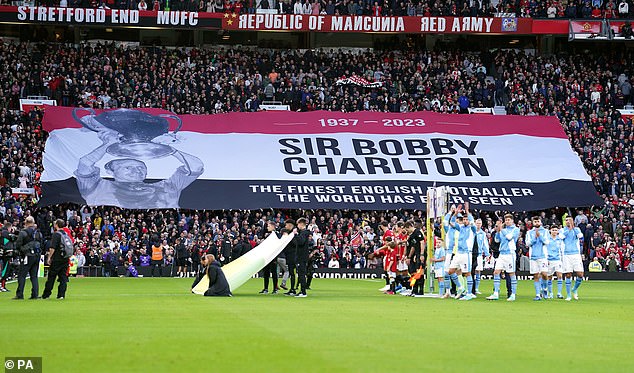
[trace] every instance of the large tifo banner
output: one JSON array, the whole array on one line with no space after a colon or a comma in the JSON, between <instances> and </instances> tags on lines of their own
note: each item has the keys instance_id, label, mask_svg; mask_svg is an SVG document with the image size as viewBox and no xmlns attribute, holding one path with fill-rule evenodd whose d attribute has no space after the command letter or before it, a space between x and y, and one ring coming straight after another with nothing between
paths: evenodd
<instances>
[{"instance_id":1,"label":"large tifo banner","mask_svg":"<svg viewBox=\"0 0 634 373\"><path fill-rule=\"evenodd\" d=\"M421 112L413 113L267 112L177 116L158 109L97 111L51 106L45 111L44 128L51 133L45 147L42 204L68 202L93 205L113 205L128 208L245 209L278 208L422 209L425 205L427 187L449 185L451 203L469 202L474 208L486 210L535 210L557 206L589 206L601 202L579 158L572 150L566 135L556 117L482 116Z\"/></svg>"}]
</instances>

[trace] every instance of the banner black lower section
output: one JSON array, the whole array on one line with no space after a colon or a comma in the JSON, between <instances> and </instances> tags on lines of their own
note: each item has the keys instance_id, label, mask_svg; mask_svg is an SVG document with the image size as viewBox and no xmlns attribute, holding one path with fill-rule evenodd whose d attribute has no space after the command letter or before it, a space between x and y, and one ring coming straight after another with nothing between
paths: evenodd
<instances>
[{"instance_id":1,"label":"banner black lower section","mask_svg":"<svg viewBox=\"0 0 634 373\"><path fill-rule=\"evenodd\" d=\"M126 183L116 183L116 187L105 188L102 200L99 191L91 191L89 205L115 205L125 208L176 208L203 210L281 208L312 209L349 209L370 210L423 209L426 205L426 189L433 186L433 182L399 181L335 181L321 182L261 180L206 180L198 179L181 191L159 189L164 185L156 180L146 180L144 189L151 189L155 183L156 193L139 193L137 199L129 199L139 184L130 185L131 190L126 190ZM556 207L580 207L602 204L592 183L588 181L559 180L547 183L500 182L496 183L449 183L450 191L449 203L468 203L472 208L487 211L533 211ZM74 178L43 183L43 194L40 204L49 205L67 202L86 204ZM175 198L156 198L158 194ZM116 182L104 179L111 183Z\"/></svg>"}]
</instances>

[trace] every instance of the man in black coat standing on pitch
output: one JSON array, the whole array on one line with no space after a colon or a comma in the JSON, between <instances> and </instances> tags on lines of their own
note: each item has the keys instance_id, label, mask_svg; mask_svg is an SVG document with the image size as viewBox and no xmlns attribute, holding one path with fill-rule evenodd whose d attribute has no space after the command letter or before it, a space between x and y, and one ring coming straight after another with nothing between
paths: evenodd
<instances>
[{"instance_id":1,"label":"man in black coat standing on pitch","mask_svg":"<svg viewBox=\"0 0 634 373\"><path fill-rule=\"evenodd\" d=\"M62 236L67 234L63 229L66 225L65 220L58 219L53 223L54 231L51 240L47 258L47 262L49 265L48 277L46 282L44 291L42 295L42 299L48 299L51 295L55 279L58 278L59 284L58 288L57 299L64 300L67 288L69 260L62 253L64 250L63 240Z\"/></svg>"},{"instance_id":2,"label":"man in black coat standing on pitch","mask_svg":"<svg viewBox=\"0 0 634 373\"><path fill-rule=\"evenodd\" d=\"M307 269L310 251L308 246L310 233L307 229L307 221L304 217L297 220L297 233L294 239L296 241L297 263L297 268L298 280L300 287L300 292L295 297L306 297L307 295L306 291L307 283Z\"/></svg>"},{"instance_id":3,"label":"man in black coat standing on pitch","mask_svg":"<svg viewBox=\"0 0 634 373\"><path fill-rule=\"evenodd\" d=\"M264 286L263 290L258 293L261 294L268 294L269 281L272 277L273 286L272 294L278 294L278 281L279 273L277 267L277 256L272 261L267 264L263 269L263 276ZM267 224L267 231L264 236L266 239L269 235L273 234L279 237L276 231L276 225L274 221L269 221Z\"/></svg>"},{"instance_id":4,"label":"man in black coat standing on pitch","mask_svg":"<svg viewBox=\"0 0 634 373\"><path fill-rule=\"evenodd\" d=\"M38 281L38 276L39 262L41 253L42 241L42 235L36 230L35 223L34 217L30 216L25 219L25 228L19 232L15 245L21 255L18 279L18 286L15 298L16 300L23 299L26 280L28 274L32 285L31 297L28 299L38 299L39 286Z\"/></svg>"},{"instance_id":5,"label":"man in black coat standing on pitch","mask_svg":"<svg viewBox=\"0 0 634 373\"><path fill-rule=\"evenodd\" d=\"M296 296L296 281L297 259L297 236L295 236L286 246L283 251L286 258L286 263L288 267L290 282L290 290L283 295ZM287 219L285 222L285 229L289 232L295 232L295 221L291 219Z\"/></svg>"}]
</instances>

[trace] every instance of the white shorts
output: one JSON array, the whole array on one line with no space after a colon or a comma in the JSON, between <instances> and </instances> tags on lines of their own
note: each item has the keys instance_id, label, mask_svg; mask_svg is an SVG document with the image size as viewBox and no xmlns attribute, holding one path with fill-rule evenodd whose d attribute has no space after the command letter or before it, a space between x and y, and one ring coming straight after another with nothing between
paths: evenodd
<instances>
[{"instance_id":1,"label":"white shorts","mask_svg":"<svg viewBox=\"0 0 634 373\"><path fill-rule=\"evenodd\" d=\"M530 260L530 274L535 275L533 274L542 273L547 273L548 269L548 263L547 259L533 259L535 260Z\"/></svg>"},{"instance_id":2,"label":"white shorts","mask_svg":"<svg viewBox=\"0 0 634 373\"><path fill-rule=\"evenodd\" d=\"M515 254L500 254L495 263L495 270L501 270L507 273L515 273L516 264L515 259Z\"/></svg>"},{"instance_id":3,"label":"white shorts","mask_svg":"<svg viewBox=\"0 0 634 373\"><path fill-rule=\"evenodd\" d=\"M484 260L482 256L480 255L478 255L476 261L476 271L482 271L484 267Z\"/></svg>"},{"instance_id":4,"label":"white shorts","mask_svg":"<svg viewBox=\"0 0 634 373\"><path fill-rule=\"evenodd\" d=\"M572 255L563 255L562 261L563 267L563 273L584 272L584 269L582 261L581 254L574 254Z\"/></svg>"},{"instance_id":5,"label":"white shorts","mask_svg":"<svg viewBox=\"0 0 634 373\"><path fill-rule=\"evenodd\" d=\"M563 273L563 266L561 260L556 260L558 261L549 261L548 264L548 276L553 276L553 274L558 273Z\"/></svg>"},{"instance_id":6,"label":"white shorts","mask_svg":"<svg viewBox=\"0 0 634 373\"><path fill-rule=\"evenodd\" d=\"M450 253L448 254L446 254L444 264L444 271L447 271L451 263L452 254Z\"/></svg>"},{"instance_id":7,"label":"white shorts","mask_svg":"<svg viewBox=\"0 0 634 373\"><path fill-rule=\"evenodd\" d=\"M451 262L449 268L453 268L460 269L462 273L472 272L471 271L471 254L469 253L459 253L454 256L454 257Z\"/></svg>"},{"instance_id":8,"label":"white shorts","mask_svg":"<svg viewBox=\"0 0 634 373\"><path fill-rule=\"evenodd\" d=\"M396 277L396 273L394 272L388 271L387 274L389 279L395 279Z\"/></svg>"},{"instance_id":9,"label":"white shorts","mask_svg":"<svg viewBox=\"0 0 634 373\"><path fill-rule=\"evenodd\" d=\"M444 267L440 267L436 268L435 266L434 271L434 276L435 278L444 277L445 273Z\"/></svg>"}]
</instances>

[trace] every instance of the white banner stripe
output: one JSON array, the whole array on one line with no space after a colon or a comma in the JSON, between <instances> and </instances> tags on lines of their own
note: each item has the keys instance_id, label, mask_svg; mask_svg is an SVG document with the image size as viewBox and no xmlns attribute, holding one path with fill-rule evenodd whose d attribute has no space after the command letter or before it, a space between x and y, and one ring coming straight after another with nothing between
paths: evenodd
<instances>
[{"instance_id":1,"label":"white banner stripe","mask_svg":"<svg viewBox=\"0 0 634 373\"><path fill-rule=\"evenodd\" d=\"M495 182L518 181L533 183L548 182L562 179L591 181L579 158L572 150L567 139L536 137L512 134L501 136L467 136L436 133L426 134L382 135L350 133L300 135L266 134L205 134L194 132L179 132L176 137L164 136L153 140L157 143L165 144L200 159L204 165L204 172L197 179L218 180L359 181L380 180L392 181L401 180L449 182ZM48 139L43 161L45 169L41 181L57 181L73 177L81 158L103 144L96 133L88 130L67 128L53 131ZM180 160L171 156L145 160L148 179L168 179L181 164ZM107 154L95 163L103 177L110 175L103 167L108 161L118 158ZM279 144L285 138L287 145Z\"/></svg>"}]
</instances>

